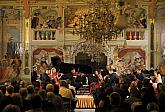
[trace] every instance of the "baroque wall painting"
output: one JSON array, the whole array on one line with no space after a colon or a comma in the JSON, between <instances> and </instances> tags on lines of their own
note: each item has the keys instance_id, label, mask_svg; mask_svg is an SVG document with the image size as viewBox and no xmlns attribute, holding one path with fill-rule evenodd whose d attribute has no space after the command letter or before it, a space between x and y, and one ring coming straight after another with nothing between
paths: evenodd
<instances>
[{"instance_id":1,"label":"baroque wall painting","mask_svg":"<svg viewBox=\"0 0 165 112\"><path fill-rule=\"evenodd\" d=\"M32 56L33 61L33 65L41 65L42 66L44 62L46 65L50 65L51 63L51 58L55 56L61 57L60 58L63 63L64 58L63 60L63 52L62 48L37 48L37 49L33 51L33 58Z\"/></svg>"},{"instance_id":2,"label":"baroque wall painting","mask_svg":"<svg viewBox=\"0 0 165 112\"><path fill-rule=\"evenodd\" d=\"M33 35L33 39L36 40L55 40L57 36L58 33L60 33L60 32L56 32L61 28L62 28L63 25L62 24L63 21L61 16L59 16L60 14L58 13L59 11L57 7L58 6L53 6L51 7L47 6L44 6L40 7L32 7L31 22L31 27L33 31L34 29Z\"/></svg>"},{"instance_id":3,"label":"baroque wall painting","mask_svg":"<svg viewBox=\"0 0 165 112\"><path fill-rule=\"evenodd\" d=\"M83 5L84 6L80 5L69 5L65 8L64 13L64 17L65 15L64 20L64 24L65 28L72 28L75 26L73 25L78 25L79 23L79 19L80 15L87 13L88 9L87 10L87 6Z\"/></svg>"},{"instance_id":4,"label":"baroque wall painting","mask_svg":"<svg viewBox=\"0 0 165 112\"><path fill-rule=\"evenodd\" d=\"M162 56L161 64L165 64L165 30L164 28L161 32L161 58Z\"/></svg>"},{"instance_id":5,"label":"baroque wall painting","mask_svg":"<svg viewBox=\"0 0 165 112\"><path fill-rule=\"evenodd\" d=\"M128 17L128 27L131 28L147 28L147 10L143 8L138 6L137 4L135 7L136 8L127 8L125 11L125 13Z\"/></svg>"},{"instance_id":6,"label":"baroque wall painting","mask_svg":"<svg viewBox=\"0 0 165 112\"><path fill-rule=\"evenodd\" d=\"M2 6L1 13L0 12L2 19L3 17L1 24L2 28L3 27L1 31L2 35L3 33L2 38L4 43L3 44L4 50L5 48L5 53L7 53L7 50L11 48L7 48L10 46L7 46L9 42L13 42L18 43L20 42L20 35L21 25L20 16L21 14L20 9L15 8L17 7L9 6ZM16 50L18 46L15 46L13 50L16 51ZM11 57L10 55L9 57Z\"/></svg>"},{"instance_id":7,"label":"baroque wall painting","mask_svg":"<svg viewBox=\"0 0 165 112\"><path fill-rule=\"evenodd\" d=\"M44 7L38 7L40 8L33 9L32 13L31 22L31 28L35 29L38 28L36 29L46 28L53 29L57 29L62 27L62 17L59 16L58 11L56 7L52 8L47 6L42 6Z\"/></svg>"},{"instance_id":8,"label":"baroque wall painting","mask_svg":"<svg viewBox=\"0 0 165 112\"><path fill-rule=\"evenodd\" d=\"M15 7L11 6L0 6L1 10L0 8L1 26L1 38L3 42L1 46L4 50L2 56L3 54L2 60L0 60L0 74L1 72L0 82L7 81L7 80L11 80L19 78L20 71L22 62L19 54L16 54L19 52L17 52L20 47L19 45L21 38L20 40L21 24L21 10L16 5Z\"/></svg>"},{"instance_id":9,"label":"baroque wall painting","mask_svg":"<svg viewBox=\"0 0 165 112\"><path fill-rule=\"evenodd\" d=\"M118 53L118 57L117 68L120 70L117 70L121 73L125 73L124 72L126 68L135 69L135 67L139 66L142 67L143 67L143 66L145 63L145 51L140 48L128 48L124 49L121 49Z\"/></svg>"},{"instance_id":10,"label":"baroque wall painting","mask_svg":"<svg viewBox=\"0 0 165 112\"><path fill-rule=\"evenodd\" d=\"M147 28L147 13L146 9L143 8L138 6L137 4L134 9L134 7L132 8L130 7L126 8L124 12L128 18L128 27L131 28ZM89 10L87 7L88 6L82 5L84 6L80 5L70 5L65 8L64 13L65 18L64 19L65 23L64 24L65 28L73 28L75 24L76 25L78 26L79 22L79 17L81 17L81 15L87 14ZM112 11L112 13L116 13L114 12Z\"/></svg>"}]
</instances>

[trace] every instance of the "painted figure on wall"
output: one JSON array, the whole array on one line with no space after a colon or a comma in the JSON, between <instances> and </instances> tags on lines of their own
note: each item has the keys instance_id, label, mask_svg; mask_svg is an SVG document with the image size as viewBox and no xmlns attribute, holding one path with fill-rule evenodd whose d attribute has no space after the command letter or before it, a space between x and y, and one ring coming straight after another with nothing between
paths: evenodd
<instances>
[{"instance_id":1,"label":"painted figure on wall","mask_svg":"<svg viewBox=\"0 0 165 112\"><path fill-rule=\"evenodd\" d=\"M39 23L39 16L38 18L39 13L37 12L36 12L33 17L31 23L31 28L35 28L33 29L37 28L37 27Z\"/></svg>"},{"instance_id":2,"label":"painted figure on wall","mask_svg":"<svg viewBox=\"0 0 165 112\"><path fill-rule=\"evenodd\" d=\"M62 17L58 16L58 14L56 10L52 10L46 9L48 10L44 9L36 9L38 10L33 12L34 14L32 16L31 24L31 28L46 28L57 29L61 27L62 27Z\"/></svg>"}]
</instances>

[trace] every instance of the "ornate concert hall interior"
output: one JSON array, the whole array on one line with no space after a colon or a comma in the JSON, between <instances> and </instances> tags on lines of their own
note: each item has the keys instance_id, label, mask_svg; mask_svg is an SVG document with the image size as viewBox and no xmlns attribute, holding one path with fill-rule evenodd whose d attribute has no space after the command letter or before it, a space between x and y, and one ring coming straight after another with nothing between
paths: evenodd
<instances>
[{"instance_id":1,"label":"ornate concert hall interior","mask_svg":"<svg viewBox=\"0 0 165 112\"><path fill-rule=\"evenodd\" d=\"M43 103L43 98L40 99L35 96L32 100L32 107L35 100L42 102L40 109L47 112L87 112L107 112L112 110L115 112L127 110L126 112L135 112L135 106L131 108L134 102L136 101L142 102L140 109L144 112L150 112L149 110L154 104L156 112L164 112L162 109L165 105L160 103L159 100L160 87L158 85L164 85L165 77L165 0L0 0L0 109L5 111L6 105L1 106L3 101L1 96L6 96L11 93L7 90L14 88L14 93L21 93L21 88L26 87L29 95L29 88L34 89L33 92L43 97L45 92L47 98L45 99L51 100L54 107L48 106L48 103ZM150 95L153 104L148 100L143 102L145 94L141 95L142 90L147 84L151 84L154 90L155 94L154 96ZM31 108L26 105L21 106L17 103L8 103L14 105L18 105L20 112L24 112L33 109L34 112L35 108ZM52 96L58 94L61 98L61 105L54 101ZM129 99L133 93L136 97L135 101ZM114 110L113 104L118 103L119 99L120 108L116 106ZM71 88L73 86L72 93L68 98ZM5 84L6 92L3 93L3 88ZM137 86L136 89L130 89L134 86ZM161 96L165 98L165 93ZM116 102L111 101L115 98ZM118 111L114 111L117 107ZM15 89L16 84L18 87ZM155 97L156 101L152 98ZM56 100L60 101L57 97ZM106 100L107 96L109 100Z\"/></svg>"}]
</instances>

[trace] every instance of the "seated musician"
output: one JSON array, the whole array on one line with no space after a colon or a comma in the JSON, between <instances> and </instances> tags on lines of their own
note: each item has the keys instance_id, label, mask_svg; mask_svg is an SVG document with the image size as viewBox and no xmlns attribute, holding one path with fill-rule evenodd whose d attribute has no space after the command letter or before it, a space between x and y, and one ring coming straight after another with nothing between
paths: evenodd
<instances>
[{"instance_id":1,"label":"seated musician","mask_svg":"<svg viewBox=\"0 0 165 112\"><path fill-rule=\"evenodd\" d=\"M76 88L76 92L83 84L83 79L81 75L81 72L76 72L76 75L74 81L74 85Z\"/></svg>"},{"instance_id":2,"label":"seated musician","mask_svg":"<svg viewBox=\"0 0 165 112\"><path fill-rule=\"evenodd\" d=\"M74 77L73 77L75 74L75 68L72 68L70 73L65 74L60 77L60 80L65 80L69 79L71 82L72 84L74 81Z\"/></svg>"},{"instance_id":3,"label":"seated musician","mask_svg":"<svg viewBox=\"0 0 165 112\"><path fill-rule=\"evenodd\" d=\"M90 93L93 93L96 89L100 87L98 73L98 71L95 71L95 74L92 74L89 78L90 89Z\"/></svg>"}]
</instances>

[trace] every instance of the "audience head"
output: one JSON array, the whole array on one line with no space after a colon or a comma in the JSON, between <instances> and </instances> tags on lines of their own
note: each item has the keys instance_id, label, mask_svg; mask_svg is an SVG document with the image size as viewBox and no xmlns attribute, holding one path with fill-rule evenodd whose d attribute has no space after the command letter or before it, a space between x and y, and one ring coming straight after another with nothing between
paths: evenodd
<instances>
[{"instance_id":1,"label":"audience head","mask_svg":"<svg viewBox=\"0 0 165 112\"><path fill-rule=\"evenodd\" d=\"M56 95L52 92L47 92L47 95L48 101L52 102L52 101L55 96Z\"/></svg>"},{"instance_id":2,"label":"audience head","mask_svg":"<svg viewBox=\"0 0 165 112\"><path fill-rule=\"evenodd\" d=\"M39 92L40 97L41 95L42 100L48 99L47 98L47 94L45 90L43 90Z\"/></svg>"},{"instance_id":3,"label":"audience head","mask_svg":"<svg viewBox=\"0 0 165 112\"><path fill-rule=\"evenodd\" d=\"M46 87L46 91L49 92L53 92L54 90L54 85L52 84L47 84Z\"/></svg>"},{"instance_id":4,"label":"audience head","mask_svg":"<svg viewBox=\"0 0 165 112\"><path fill-rule=\"evenodd\" d=\"M3 112L21 112L20 108L16 105L12 105L10 104L6 106L2 111Z\"/></svg>"},{"instance_id":5,"label":"audience head","mask_svg":"<svg viewBox=\"0 0 165 112\"><path fill-rule=\"evenodd\" d=\"M7 86L6 92L7 91L9 95L10 93L10 95L14 93L14 87L12 85L8 85L10 86Z\"/></svg>"},{"instance_id":6,"label":"audience head","mask_svg":"<svg viewBox=\"0 0 165 112\"><path fill-rule=\"evenodd\" d=\"M33 85L29 85L27 86L28 94L33 94L34 92L34 86Z\"/></svg>"},{"instance_id":7,"label":"audience head","mask_svg":"<svg viewBox=\"0 0 165 112\"><path fill-rule=\"evenodd\" d=\"M158 104L157 104L154 102L150 103L147 105L147 112L159 112L159 108Z\"/></svg>"},{"instance_id":8,"label":"audience head","mask_svg":"<svg viewBox=\"0 0 165 112\"><path fill-rule=\"evenodd\" d=\"M38 95L34 95L31 100L32 104L32 108L34 109L41 108L42 104L42 100L40 96Z\"/></svg>"},{"instance_id":9,"label":"audience head","mask_svg":"<svg viewBox=\"0 0 165 112\"><path fill-rule=\"evenodd\" d=\"M64 80L62 80L60 84L62 86L68 88L68 83Z\"/></svg>"},{"instance_id":10,"label":"audience head","mask_svg":"<svg viewBox=\"0 0 165 112\"><path fill-rule=\"evenodd\" d=\"M109 100L110 98L110 102L112 105L119 106L121 102L121 98L120 94L116 92L112 92L110 95Z\"/></svg>"},{"instance_id":11,"label":"audience head","mask_svg":"<svg viewBox=\"0 0 165 112\"><path fill-rule=\"evenodd\" d=\"M28 93L27 88L20 88L19 92L22 98L26 98Z\"/></svg>"},{"instance_id":12,"label":"audience head","mask_svg":"<svg viewBox=\"0 0 165 112\"><path fill-rule=\"evenodd\" d=\"M12 94L13 103L14 105L23 106L23 102L20 94L19 93L16 93Z\"/></svg>"}]
</instances>

